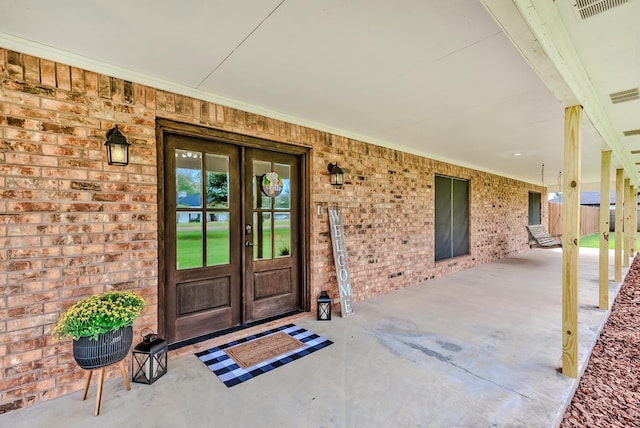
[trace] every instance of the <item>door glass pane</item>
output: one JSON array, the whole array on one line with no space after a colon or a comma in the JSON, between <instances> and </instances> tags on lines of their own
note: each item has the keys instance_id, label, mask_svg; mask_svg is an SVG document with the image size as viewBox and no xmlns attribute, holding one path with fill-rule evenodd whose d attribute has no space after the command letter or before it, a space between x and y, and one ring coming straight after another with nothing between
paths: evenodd
<instances>
[{"instance_id":1,"label":"door glass pane","mask_svg":"<svg viewBox=\"0 0 640 428\"><path fill-rule=\"evenodd\" d=\"M271 172L271 163L267 162L254 160L253 163L253 174L254 178L253 183L253 201L255 201L254 208L260 208L271 209L271 198L265 194L262 190L262 177L267 173Z\"/></svg>"},{"instance_id":2,"label":"door glass pane","mask_svg":"<svg viewBox=\"0 0 640 428\"><path fill-rule=\"evenodd\" d=\"M229 203L228 199L229 191L229 158L225 156L206 154L206 182L207 204L208 208L229 208Z\"/></svg>"},{"instance_id":3,"label":"door glass pane","mask_svg":"<svg viewBox=\"0 0 640 428\"><path fill-rule=\"evenodd\" d=\"M270 213L258 212L254 212L253 224L254 236L254 260L265 259L272 259L272 250L271 239L272 235L271 230L271 220L272 218Z\"/></svg>"},{"instance_id":4,"label":"door glass pane","mask_svg":"<svg viewBox=\"0 0 640 428\"><path fill-rule=\"evenodd\" d=\"M282 193L275 198L275 209L290 209L290 166L281 164L275 164L275 172L279 175L282 180Z\"/></svg>"},{"instance_id":5,"label":"door glass pane","mask_svg":"<svg viewBox=\"0 0 640 428\"><path fill-rule=\"evenodd\" d=\"M175 152L176 160L176 204L178 208L185 207L202 207L202 153L198 152L177 149Z\"/></svg>"},{"instance_id":6,"label":"door glass pane","mask_svg":"<svg viewBox=\"0 0 640 428\"><path fill-rule=\"evenodd\" d=\"M201 216L201 212L178 212L176 215L176 260L177 264L176 268L179 270L203 266L203 242Z\"/></svg>"},{"instance_id":7,"label":"door glass pane","mask_svg":"<svg viewBox=\"0 0 640 428\"><path fill-rule=\"evenodd\" d=\"M208 212L206 225L207 235L207 266L226 264L230 263L229 212Z\"/></svg>"},{"instance_id":8,"label":"door glass pane","mask_svg":"<svg viewBox=\"0 0 640 428\"><path fill-rule=\"evenodd\" d=\"M275 237L274 240L276 250L275 251L276 257L286 257L290 256L291 249L290 234L290 213L281 213L279 212L274 214Z\"/></svg>"}]
</instances>

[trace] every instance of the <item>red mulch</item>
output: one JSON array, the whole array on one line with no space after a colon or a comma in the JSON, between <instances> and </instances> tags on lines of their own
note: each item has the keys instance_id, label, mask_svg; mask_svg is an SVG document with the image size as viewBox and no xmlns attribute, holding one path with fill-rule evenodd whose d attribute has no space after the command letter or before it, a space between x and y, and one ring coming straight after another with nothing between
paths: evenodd
<instances>
[{"instance_id":1,"label":"red mulch","mask_svg":"<svg viewBox=\"0 0 640 428\"><path fill-rule=\"evenodd\" d=\"M591 354L586 370L560 424L560 428L577 427L640 427L640 330L640 256L633 261L613 306L612 311Z\"/></svg>"}]
</instances>

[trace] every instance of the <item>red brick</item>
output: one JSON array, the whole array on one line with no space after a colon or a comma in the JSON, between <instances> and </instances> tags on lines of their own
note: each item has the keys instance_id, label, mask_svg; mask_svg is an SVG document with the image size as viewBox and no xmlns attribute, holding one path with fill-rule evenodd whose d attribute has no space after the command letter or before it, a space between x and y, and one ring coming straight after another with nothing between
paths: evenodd
<instances>
[{"instance_id":1,"label":"red brick","mask_svg":"<svg viewBox=\"0 0 640 428\"><path fill-rule=\"evenodd\" d=\"M54 314L45 314L23 318L15 319L11 319L7 320L7 331L11 332L16 330L29 329L46 324L54 323L57 322L58 314L52 313ZM18 354L21 355L26 355L24 354ZM41 355L41 352L38 354Z\"/></svg>"},{"instance_id":2,"label":"red brick","mask_svg":"<svg viewBox=\"0 0 640 428\"><path fill-rule=\"evenodd\" d=\"M5 394L5 398L11 399L18 398L26 396L33 394L41 394L45 392L50 389L55 387L55 379L46 379L41 381L28 384L16 389L7 391Z\"/></svg>"},{"instance_id":3,"label":"red brick","mask_svg":"<svg viewBox=\"0 0 640 428\"><path fill-rule=\"evenodd\" d=\"M47 177L65 178L72 179L82 180L86 180L90 172L86 170L77 170L57 168L42 168L42 176Z\"/></svg>"},{"instance_id":4,"label":"red brick","mask_svg":"<svg viewBox=\"0 0 640 428\"><path fill-rule=\"evenodd\" d=\"M38 108L40 101L40 96L19 91L12 91L8 89L5 89L3 95L3 101L2 112L8 116L14 118L41 119L50 117L52 115L45 112L39 112Z\"/></svg>"},{"instance_id":5,"label":"red brick","mask_svg":"<svg viewBox=\"0 0 640 428\"><path fill-rule=\"evenodd\" d=\"M98 203L62 203L58 205L61 212L95 212L104 210L104 204Z\"/></svg>"},{"instance_id":6,"label":"red brick","mask_svg":"<svg viewBox=\"0 0 640 428\"><path fill-rule=\"evenodd\" d=\"M111 94L111 99L114 103L114 106L117 106L117 103L120 103L124 101L124 80L122 79L112 77L110 78Z\"/></svg>"},{"instance_id":7,"label":"red brick","mask_svg":"<svg viewBox=\"0 0 640 428\"><path fill-rule=\"evenodd\" d=\"M86 94L90 96L98 96L98 76L95 72L85 71L84 73Z\"/></svg>"},{"instance_id":8,"label":"red brick","mask_svg":"<svg viewBox=\"0 0 640 428\"><path fill-rule=\"evenodd\" d=\"M7 344L7 348L9 353L18 353L33 350L39 348L43 348L46 343L46 339L43 337L39 337L31 340L25 340L11 343ZM36 363L32 362L27 363L27 367ZM5 372L5 376L11 376L11 374Z\"/></svg>"},{"instance_id":9,"label":"red brick","mask_svg":"<svg viewBox=\"0 0 640 428\"><path fill-rule=\"evenodd\" d=\"M71 82L70 67L59 63L55 63L56 73L56 86L60 89L67 90L71 90Z\"/></svg>"},{"instance_id":10,"label":"red brick","mask_svg":"<svg viewBox=\"0 0 640 428\"><path fill-rule=\"evenodd\" d=\"M38 231L39 225L29 224L11 224L7 230L7 236L30 236L37 235Z\"/></svg>"},{"instance_id":11,"label":"red brick","mask_svg":"<svg viewBox=\"0 0 640 428\"><path fill-rule=\"evenodd\" d=\"M54 292L42 292L44 293L24 294L15 296L11 296L7 297L7 307L15 307L39 303L43 303L54 300L58 298L58 293ZM42 334L41 328L37 328L33 330L33 334ZM0 343L2 343L1 339Z\"/></svg>"},{"instance_id":12,"label":"red brick","mask_svg":"<svg viewBox=\"0 0 640 428\"><path fill-rule=\"evenodd\" d=\"M32 191L26 190L18 191L20 190L6 190L4 191L0 191L0 198L5 199L22 199L20 200L27 199L35 199L36 194Z\"/></svg>"},{"instance_id":13,"label":"red brick","mask_svg":"<svg viewBox=\"0 0 640 428\"><path fill-rule=\"evenodd\" d=\"M25 74L25 81L32 83L40 83L40 63L38 58L28 55L23 55L24 68Z\"/></svg>"},{"instance_id":14,"label":"red brick","mask_svg":"<svg viewBox=\"0 0 640 428\"><path fill-rule=\"evenodd\" d=\"M46 86L55 87L56 85L56 70L54 62L42 59L40 61L40 69L41 83Z\"/></svg>"},{"instance_id":15,"label":"red brick","mask_svg":"<svg viewBox=\"0 0 640 428\"><path fill-rule=\"evenodd\" d=\"M52 378L60 376L69 371L73 365L69 361L69 363L63 365L59 365L56 357L55 362L57 364L51 367L42 368L41 373L42 378Z\"/></svg>"},{"instance_id":16,"label":"red brick","mask_svg":"<svg viewBox=\"0 0 640 428\"><path fill-rule=\"evenodd\" d=\"M85 93L86 91L84 76L84 70L72 66L71 71L71 86L73 91L79 93Z\"/></svg>"},{"instance_id":17,"label":"red brick","mask_svg":"<svg viewBox=\"0 0 640 428\"><path fill-rule=\"evenodd\" d=\"M61 145L81 148L96 149L102 149L105 141L99 141L95 139L91 138L80 138L72 136L60 136L59 140Z\"/></svg>"},{"instance_id":18,"label":"red brick","mask_svg":"<svg viewBox=\"0 0 640 428\"><path fill-rule=\"evenodd\" d=\"M36 246L40 244L40 238L36 236L32 236L24 237L16 237L8 238L0 237L0 247L9 248L16 248L29 247Z\"/></svg>"},{"instance_id":19,"label":"red brick","mask_svg":"<svg viewBox=\"0 0 640 428\"><path fill-rule=\"evenodd\" d=\"M41 145L41 150L43 154L53 156L60 156L73 157L77 158L86 155L87 150L61 146L44 144L45 145Z\"/></svg>"},{"instance_id":20,"label":"red brick","mask_svg":"<svg viewBox=\"0 0 640 428\"><path fill-rule=\"evenodd\" d=\"M5 153L5 159L7 163L17 165L30 165L49 166L53 166L57 165L57 159L52 156L41 156L32 154L14 153Z\"/></svg>"},{"instance_id":21,"label":"red brick","mask_svg":"<svg viewBox=\"0 0 640 428\"><path fill-rule=\"evenodd\" d=\"M88 115L88 108L85 106L73 103L56 100L48 99L41 99L41 107L46 110L53 110L57 112L64 112L71 113L84 116Z\"/></svg>"},{"instance_id":22,"label":"red brick","mask_svg":"<svg viewBox=\"0 0 640 428\"><path fill-rule=\"evenodd\" d=\"M91 195L93 201L106 202L127 202L130 198L130 194L120 193L95 193Z\"/></svg>"},{"instance_id":23,"label":"red brick","mask_svg":"<svg viewBox=\"0 0 640 428\"><path fill-rule=\"evenodd\" d=\"M5 70L8 76L20 80L24 78L23 67L22 54L14 51L6 51L6 66Z\"/></svg>"},{"instance_id":24,"label":"red brick","mask_svg":"<svg viewBox=\"0 0 640 428\"><path fill-rule=\"evenodd\" d=\"M6 356L0 359L1 364L0 367L6 368L14 365L28 363L28 362L37 361L42 358L42 349L36 349L30 351ZM0 390L4 390L6 388L0 387ZM2 382L0 379L0 384Z\"/></svg>"}]
</instances>

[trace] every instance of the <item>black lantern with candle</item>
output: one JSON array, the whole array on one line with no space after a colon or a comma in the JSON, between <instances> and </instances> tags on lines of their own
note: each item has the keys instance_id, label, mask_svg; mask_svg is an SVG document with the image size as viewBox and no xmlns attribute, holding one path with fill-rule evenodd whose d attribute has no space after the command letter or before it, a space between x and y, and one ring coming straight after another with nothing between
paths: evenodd
<instances>
[{"instance_id":1,"label":"black lantern with candle","mask_svg":"<svg viewBox=\"0 0 640 428\"><path fill-rule=\"evenodd\" d=\"M331 305L332 301L326 290L321 292L317 300L317 320L331 320Z\"/></svg>"},{"instance_id":2,"label":"black lantern with candle","mask_svg":"<svg viewBox=\"0 0 640 428\"><path fill-rule=\"evenodd\" d=\"M143 341L135 346L132 355L132 381L138 383L151 384L164 375L167 371L167 364L168 344L164 339L158 338L156 334L152 332L142 336Z\"/></svg>"}]
</instances>

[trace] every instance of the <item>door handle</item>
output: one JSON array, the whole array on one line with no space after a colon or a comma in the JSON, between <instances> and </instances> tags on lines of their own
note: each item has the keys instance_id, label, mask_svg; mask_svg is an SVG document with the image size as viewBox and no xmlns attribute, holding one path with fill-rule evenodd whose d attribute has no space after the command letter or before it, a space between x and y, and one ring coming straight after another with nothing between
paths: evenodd
<instances>
[{"instance_id":1,"label":"door handle","mask_svg":"<svg viewBox=\"0 0 640 428\"><path fill-rule=\"evenodd\" d=\"M254 245L254 243L250 241L245 241L245 247L253 247Z\"/></svg>"}]
</instances>

